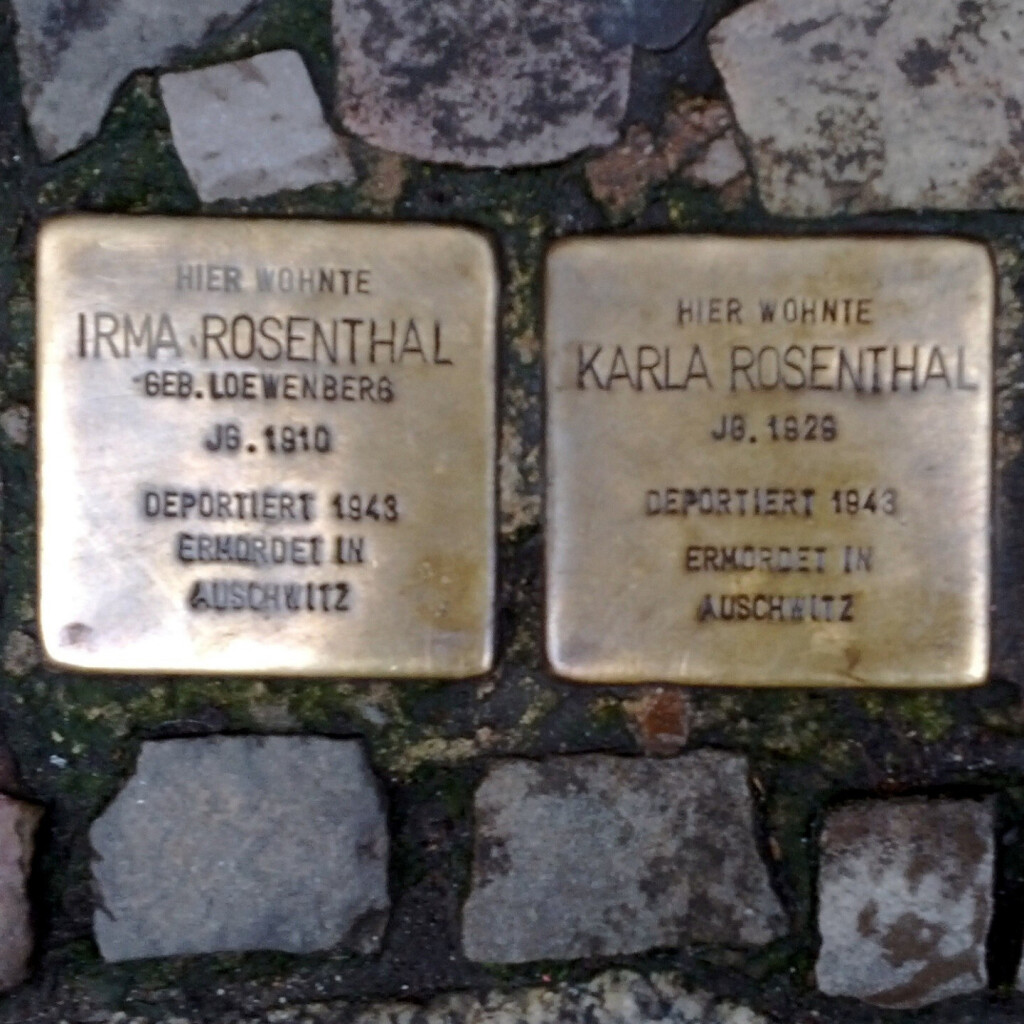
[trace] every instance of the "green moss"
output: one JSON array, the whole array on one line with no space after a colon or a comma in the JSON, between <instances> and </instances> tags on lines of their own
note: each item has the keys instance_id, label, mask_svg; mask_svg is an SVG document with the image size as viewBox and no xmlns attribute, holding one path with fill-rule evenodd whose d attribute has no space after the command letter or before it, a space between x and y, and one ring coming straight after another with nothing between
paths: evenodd
<instances>
[{"instance_id":1,"label":"green moss","mask_svg":"<svg viewBox=\"0 0 1024 1024\"><path fill-rule=\"evenodd\" d=\"M478 779L475 773L466 772L435 764L425 764L416 769L403 783L404 794L403 798L408 805L415 806L422 801L435 800L440 802L447 816L454 821L469 822L472 813L473 801Z\"/></svg>"},{"instance_id":2,"label":"green moss","mask_svg":"<svg viewBox=\"0 0 1024 1024\"><path fill-rule=\"evenodd\" d=\"M779 713L764 720L761 742L763 749L782 756L793 758L803 758L822 752L830 739L827 723L822 721L820 715L815 713L813 702L801 697L791 697Z\"/></svg>"},{"instance_id":3,"label":"green moss","mask_svg":"<svg viewBox=\"0 0 1024 1024\"><path fill-rule=\"evenodd\" d=\"M535 961L527 965L522 965L495 963L482 963L478 966L491 977L495 985L505 988L552 986L574 981L583 983L600 969L577 961Z\"/></svg>"},{"instance_id":4,"label":"green moss","mask_svg":"<svg viewBox=\"0 0 1024 1024\"><path fill-rule=\"evenodd\" d=\"M11 294L6 306L8 338L5 355L4 372L0 387L4 398L10 401L33 402L35 387L34 370L34 303L31 297L34 289L34 275L30 266L23 264L15 267L10 281Z\"/></svg>"},{"instance_id":5,"label":"green moss","mask_svg":"<svg viewBox=\"0 0 1024 1024\"><path fill-rule=\"evenodd\" d=\"M627 727L628 717L619 698L610 697L599 699L592 704L590 710L590 716L596 728L603 732L619 731Z\"/></svg>"},{"instance_id":6,"label":"green moss","mask_svg":"<svg viewBox=\"0 0 1024 1024\"><path fill-rule=\"evenodd\" d=\"M714 231L740 221L746 211L746 207L740 210L729 210L724 207L717 193L709 189L699 188L680 180L675 179L654 190L650 200L664 205L669 225L676 229Z\"/></svg>"},{"instance_id":7,"label":"green moss","mask_svg":"<svg viewBox=\"0 0 1024 1024\"><path fill-rule=\"evenodd\" d=\"M855 694L854 698L872 720L897 728L902 735L927 743L934 743L944 738L956 725L956 717L951 702L957 699L947 694L932 692L913 694L863 691Z\"/></svg>"},{"instance_id":8,"label":"green moss","mask_svg":"<svg viewBox=\"0 0 1024 1024\"><path fill-rule=\"evenodd\" d=\"M502 307L502 319L503 335L511 341L511 352L521 365L530 365L537 359L539 352L541 293L542 284L539 269L543 264L543 255L547 240L547 227L545 219L535 215L522 225L515 225L516 229L507 242L505 252L506 273Z\"/></svg>"},{"instance_id":9,"label":"green moss","mask_svg":"<svg viewBox=\"0 0 1024 1024\"><path fill-rule=\"evenodd\" d=\"M947 695L936 693L922 693L922 694L901 698L896 710L898 715L908 728L908 735L930 744L940 741L955 727L956 719L949 705L949 699Z\"/></svg>"},{"instance_id":10,"label":"green moss","mask_svg":"<svg viewBox=\"0 0 1024 1024\"><path fill-rule=\"evenodd\" d=\"M774 868L783 881L787 907L793 917L797 944L806 943L812 924L814 901L813 889L815 848L813 841L813 823L825 793L820 776L812 768L801 774L798 780L788 775L783 781L773 781L771 790L765 795L762 811L777 859Z\"/></svg>"},{"instance_id":11,"label":"green moss","mask_svg":"<svg viewBox=\"0 0 1024 1024\"><path fill-rule=\"evenodd\" d=\"M854 698L868 716L875 721L883 720L888 712L884 694L878 691L865 690L857 693Z\"/></svg>"},{"instance_id":12,"label":"green moss","mask_svg":"<svg viewBox=\"0 0 1024 1024\"><path fill-rule=\"evenodd\" d=\"M289 713L304 731L325 732L337 724L337 716L349 708L353 699L352 685L318 678L293 682L289 685L262 684L266 695L275 692L283 699Z\"/></svg>"},{"instance_id":13,"label":"green moss","mask_svg":"<svg viewBox=\"0 0 1024 1024\"><path fill-rule=\"evenodd\" d=\"M55 165L39 190L37 201L39 214L45 216L73 210L167 213L190 213L198 210L198 202L174 149L165 112L158 94L157 78L139 73L120 89L96 139Z\"/></svg>"},{"instance_id":14,"label":"green moss","mask_svg":"<svg viewBox=\"0 0 1024 1024\"><path fill-rule=\"evenodd\" d=\"M703 736L717 740L728 735L730 745L738 745L754 753L767 752L777 756L796 760L805 759L828 766L840 773L851 757L849 727L833 696L816 691L728 690L720 692L702 691L694 701L695 739Z\"/></svg>"}]
</instances>

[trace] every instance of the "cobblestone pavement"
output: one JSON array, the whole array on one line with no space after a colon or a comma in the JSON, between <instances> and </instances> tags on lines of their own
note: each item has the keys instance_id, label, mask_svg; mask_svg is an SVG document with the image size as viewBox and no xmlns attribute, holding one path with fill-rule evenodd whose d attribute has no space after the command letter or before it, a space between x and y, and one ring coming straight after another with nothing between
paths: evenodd
<instances>
[{"instance_id":1,"label":"cobblestone pavement","mask_svg":"<svg viewBox=\"0 0 1024 1024\"><path fill-rule=\"evenodd\" d=\"M1024 46L1024 1L657 0L238 0L170 5L153 0L0 0L0 987L0 1022L279 1024L574 1021L692 1024L862 1024L908 1020L921 1005L935 1024L1020 1021L1024 1007L1018 972L1024 929L1024 452L1024 234L1020 60ZM35 249L41 222L68 211L443 222L478 227L493 239L501 265L497 661L485 678L466 682L108 675L59 670L42 659L36 608ZM543 440L541 292L546 247L570 235L648 233L944 235L978 238L990 246L998 272L991 680L981 688L940 692L572 686L552 675L542 654Z\"/></svg>"}]
</instances>

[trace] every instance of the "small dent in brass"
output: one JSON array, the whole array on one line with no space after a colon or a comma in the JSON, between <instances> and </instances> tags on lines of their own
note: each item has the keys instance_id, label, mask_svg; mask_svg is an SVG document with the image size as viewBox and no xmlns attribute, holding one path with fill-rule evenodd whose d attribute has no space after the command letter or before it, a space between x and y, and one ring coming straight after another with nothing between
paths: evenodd
<instances>
[{"instance_id":1,"label":"small dent in brass","mask_svg":"<svg viewBox=\"0 0 1024 1024\"><path fill-rule=\"evenodd\" d=\"M61 646L83 646L87 644L93 632L92 628L82 623L76 622L68 625L63 628L60 635Z\"/></svg>"}]
</instances>

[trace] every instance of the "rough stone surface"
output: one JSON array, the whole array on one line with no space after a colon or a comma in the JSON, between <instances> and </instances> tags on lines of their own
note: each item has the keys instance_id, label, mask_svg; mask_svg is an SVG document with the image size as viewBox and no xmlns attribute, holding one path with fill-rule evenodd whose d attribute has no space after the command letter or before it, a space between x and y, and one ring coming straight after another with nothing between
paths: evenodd
<instances>
[{"instance_id":1,"label":"rough stone surface","mask_svg":"<svg viewBox=\"0 0 1024 1024\"><path fill-rule=\"evenodd\" d=\"M761 197L769 210L783 215L811 216L894 208L1017 208L1024 205L1024 132L1020 123L1024 95L1024 5L1018 0L972 0L960 3L916 3L879 0L757 0L724 19L711 34L712 54L723 76L741 128L750 141Z\"/></svg>"},{"instance_id":2,"label":"rough stone surface","mask_svg":"<svg viewBox=\"0 0 1024 1024\"><path fill-rule=\"evenodd\" d=\"M644 205L649 187L667 179L670 172L668 160L648 127L641 124L629 125L622 142L587 163L585 170L591 195L606 209L613 219L623 219L636 214Z\"/></svg>"},{"instance_id":3,"label":"rough stone surface","mask_svg":"<svg viewBox=\"0 0 1024 1024\"><path fill-rule=\"evenodd\" d=\"M634 737L646 753L657 756L676 755L684 748L688 740L690 724L690 708L685 692L679 689L666 689L660 687L647 692L636 698L622 701L622 708L627 717L627 723Z\"/></svg>"},{"instance_id":4,"label":"rough stone surface","mask_svg":"<svg viewBox=\"0 0 1024 1024\"><path fill-rule=\"evenodd\" d=\"M726 135L712 141L703 155L687 168L687 176L696 183L704 184L714 188L721 188L746 172L747 167L745 158L734 136Z\"/></svg>"},{"instance_id":5,"label":"rough stone surface","mask_svg":"<svg viewBox=\"0 0 1024 1024\"><path fill-rule=\"evenodd\" d=\"M616 970L601 974L584 984L528 988L508 992L496 991L482 995L460 994L438 997L422 1007L407 1002L394 1002L372 1006L345 1020L347 1024L462 1024L573 1024L584 1021L588 1024L767 1024L767 1020L747 1007L715 998L707 992L685 987L678 975L668 972L655 973L646 978L632 971Z\"/></svg>"},{"instance_id":6,"label":"rough stone surface","mask_svg":"<svg viewBox=\"0 0 1024 1024\"><path fill-rule=\"evenodd\" d=\"M986 986L985 945L992 912L994 877L994 821L991 801L913 800L861 801L830 814L823 833L819 889L819 925L822 941L817 967L817 985L826 994L852 996L882 1007L916 1008L949 996L976 991Z\"/></svg>"},{"instance_id":7,"label":"rough stone surface","mask_svg":"<svg viewBox=\"0 0 1024 1024\"><path fill-rule=\"evenodd\" d=\"M339 53L339 111L347 128L381 147L427 160L477 166L511 166L554 162L588 147L614 143L628 97L631 47L607 40L592 24L593 6L586 0L334 0L335 37Z\"/></svg>"},{"instance_id":8,"label":"rough stone surface","mask_svg":"<svg viewBox=\"0 0 1024 1024\"><path fill-rule=\"evenodd\" d=\"M3 670L10 675L17 677L25 676L35 668L41 661L41 654L39 646L36 640L26 632L19 630L15 630L10 634L4 647L2 662Z\"/></svg>"},{"instance_id":9,"label":"rough stone surface","mask_svg":"<svg viewBox=\"0 0 1024 1024\"><path fill-rule=\"evenodd\" d=\"M378 947L388 907L386 883L388 842L384 806L358 742L292 737L165 740L144 744L134 776L91 829L98 902L93 925L102 956L109 961L215 951L261 949L306 952L342 943L366 953Z\"/></svg>"},{"instance_id":10,"label":"rough stone surface","mask_svg":"<svg viewBox=\"0 0 1024 1024\"><path fill-rule=\"evenodd\" d=\"M38 148L45 159L53 159L77 147L95 135L118 85L134 70L165 64L178 50L196 45L213 29L228 25L254 5L255 0L205 0L201 3L156 3L134 0L13 0L18 25L17 46L25 107Z\"/></svg>"},{"instance_id":11,"label":"rough stone surface","mask_svg":"<svg viewBox=\"0 0 1024 1024\"><path fill-rule=\"evenodd\" d=\"M732 196L740 185L743 196L749 179L746 160L738 144L736 131L728 106L720 101L686 97L679 100L668 112L661 130L656 134L643 124L630 125L623 141L587 163L585 170L591 193L616 221L636 214L645 205L648 190L677 174L694 185L720 189Z\"/></svg>"},{"instance_id":12,"label":"rough stone surface","mask_svg":"<svg viewBox=\"0 0 1024 1024\"><path fill-rule=\"evenodd\" d=\"M19 447L24 447L29 443L31 424L31 413L25 405L17 405L9 408L0 415L0 426L10 443Z\"/></svg>"},{"instance_id":13,"label":"rough stone surface","mask_svg":"<svg viewBox=\"0 0 1024 1024\"><path fill-rule=\"evenodd\" d=\"M188 72L164 75L160 81L162 95L170 117L174 144L200 197L205 201L260 196L287 189L299 189L326 182L351 183L355 174L340 141L328 128L307 71L298 52L283 50L261 54L249 59Z\"/></svg>"},{"instance_id":14,"label":"rough stone surface","mask_svg":"<svg viewBox=\"0 0 1024 1024\"><path fill-rule=\"evenodd\" d=\"M0 990L6 990L25 980L33 947L33 936L30 905L27 890L33 855L35 833L42 815L42 809L35 805L0 795Z\"/></svg>"},{"instance_id":15,"label":"rough stone surface","mask_svg":"<svg viewBox=\"0 0 1024 1024\"><path fill-rule=\"evenodd\" d=\"M475 807L476 836L472 891L464 908L463 943L467 956L477 961L502 962L576 958L634 952L693 941L759 946L784 933L784 916L754 844L752 805L744 759L725 753L706 751L682 758L656 761L591 755L558 758L546 762L510 761L493 768L477 791Z\"/></svg>"}]
</instances>

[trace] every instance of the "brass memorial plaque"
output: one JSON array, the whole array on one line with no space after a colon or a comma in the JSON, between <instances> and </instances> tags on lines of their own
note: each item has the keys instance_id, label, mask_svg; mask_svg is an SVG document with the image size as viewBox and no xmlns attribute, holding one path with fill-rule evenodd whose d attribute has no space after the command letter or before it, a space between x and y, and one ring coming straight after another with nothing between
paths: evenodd
<instances>
[{"instance_id":1,"label":"brass memorial plaque","mask_svg":"<svg viewBox=\"0 0 1024 1024\"><path fill-rule=\"evenodd\" d=\"M428 226L82 216L53 221L40 239L38 321L41 473L40 620L46 652L56 663L101 670L466 678L491 666L494 573L495 351L496 278L492 252L483 237L462 229Z\"/></svg>"},{"instance_id":2,"label":"brass memorial plaque","mask_svg":"<svg viewBox=\"0 0 1024 1024\"><path fill-rule=\"evenodd\" d=\"M572 679L605 682L674 681L694 684L920 686L967 685L984 680L988 662L989 532L994 274L984 246L953 239L745 239L675 238L564 241L551 251L547 268L548 477L547 626L549 659L557 672Z\"/></svg>"}]
</instances>

